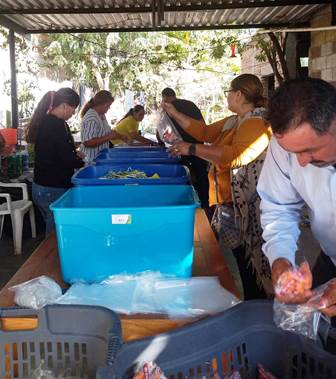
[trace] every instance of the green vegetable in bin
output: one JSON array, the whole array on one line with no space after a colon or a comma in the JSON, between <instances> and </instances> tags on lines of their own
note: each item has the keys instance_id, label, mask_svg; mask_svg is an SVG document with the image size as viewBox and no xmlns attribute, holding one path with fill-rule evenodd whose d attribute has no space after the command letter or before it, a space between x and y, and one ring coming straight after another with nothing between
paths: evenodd
<instances>
[{"instance_id":1,"label":"green vegetable in bin","mask_svg":"<svg viewBox=\"0 0 336 379\"><path fill-rule=\"evenodd\" d=\"M151 176L147 176L145 172L138 170L132 169L130 166L127 170L121 171L123 170L117 171L110 170L103 176L99 178L102 179L146 179L150 178L157 179L161 177L156 173Z\"/></svg>"}]
</instances>

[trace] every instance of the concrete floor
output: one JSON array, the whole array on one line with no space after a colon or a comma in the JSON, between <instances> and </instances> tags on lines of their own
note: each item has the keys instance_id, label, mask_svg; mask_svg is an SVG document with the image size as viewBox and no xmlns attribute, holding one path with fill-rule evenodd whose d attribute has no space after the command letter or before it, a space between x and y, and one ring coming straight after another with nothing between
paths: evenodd
<instances>
[{"instance_id":1,"label":"concrete floor","mask_svg":"<svg viewBox=\"0 0 336 379\"><path fill-rule=\"evenodd\" d=\"M6 216L3 234L0 240L0 288L2 288L31 254L44 238L44 232L38 228L38 233L37 238L33 239L30 233L30 228L28 220L28 216L25 217L23 234L22 247L22 255L14 255L13 239L12 237L10 221L8 216Z\"/></svg>"}]
</instances>

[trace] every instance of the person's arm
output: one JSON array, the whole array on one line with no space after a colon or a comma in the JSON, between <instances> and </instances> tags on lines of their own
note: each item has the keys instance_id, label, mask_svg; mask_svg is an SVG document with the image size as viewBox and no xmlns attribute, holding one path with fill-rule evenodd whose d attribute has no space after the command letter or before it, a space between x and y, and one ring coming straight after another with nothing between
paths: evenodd
<instances>
[{"instance_id":1,"label":"person's arm","mask_svg":"<svg viewBox=\"0 0 336 379\"><path fill-rule=\"evenodd\" d=\"M75 147L73 143L69 142L69 138L68 133L70 133L70 129L66 130L65 126L61 125L55 125L52 135L57 151L59 159L63 162L65 166L72 168L79 168L84 166L84 162L77 154Z\"/></svg>"},{"instance_id":2,"label":"person's arm","mask_svg":"<svg viewBox=\"0 0 336 379\"><path fill-rule=\"evenodd\" d=\"M137 132L133 132L129 134L131 140L135 140L142 143L142 144L151 146L158 145L155 142L142 136Z\"/></svg>"},{"instance_id":3,"label":"person's arm","mask_svg":"<svg viewBox=\"0 0 336 379\"><path fill-rule=\"evenodd\" d=\"M222 133L223 127L227 119L227 118L219 121L212 124L206 125L203 119L199 120L196 120L177 111L173 105L169 103L163 103L163 108L171 118L172 118L189 134L196 139L203 142L213 143L219 136Z\"/></svg>"},{"instance_id":4,"label":"person's arm","mask_svg":"<svg viewBox=\"0 0 336 379\"><path fill-rule=\"evenodd\" d=\"M259 179L257 187L258 192L261 198L261 223L263 230L263 237L265 241L263 248L264 253L268 258L271 266L277 259L284 258L288 260L292 265L295 265L295 255L297 248L297 242L300 234L299 225L301 210L304 204L303 200L293 186L289 174L290 156L278 144L274 136L271 141Z\"/></svg>"},{"instance_id":5,"label":"person's arm","mask_svg":"<svg viewBox=\"0 0 336 379\"><path fill-rule=\"evenodd\" d=\"M95 120L91 120L87 122L83 120L82 131L82 142L85 147L94 147L99 146L104 143L109 141L112 139L120 139L124 140L125 137L121 135L121 134L114 130L111 130L111 132L101 137L96 137L97 132L97 128L99 128L100 127Z\"/></svg>"}]
</instances>

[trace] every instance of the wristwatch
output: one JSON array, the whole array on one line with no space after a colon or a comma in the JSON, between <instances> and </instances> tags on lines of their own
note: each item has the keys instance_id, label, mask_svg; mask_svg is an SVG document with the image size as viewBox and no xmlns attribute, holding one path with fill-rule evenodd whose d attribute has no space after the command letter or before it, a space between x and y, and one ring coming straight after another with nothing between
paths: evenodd
<instances>
[{"instance_id":1,"label":"wristwatch","mask_svg":"<svg viewBox=\"0 0 336 379\"><path fill-rule=\"evenodd\" d=\"M196 154L196 145L195 143L191 143L188 150L189 155L193 155L192 156Z\"/></svg>"}]
</instances>

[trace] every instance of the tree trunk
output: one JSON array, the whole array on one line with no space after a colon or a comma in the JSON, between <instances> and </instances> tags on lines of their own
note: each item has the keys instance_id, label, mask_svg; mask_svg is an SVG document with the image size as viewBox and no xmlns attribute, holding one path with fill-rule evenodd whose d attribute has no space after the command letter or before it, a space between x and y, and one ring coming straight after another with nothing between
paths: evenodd
<instances>
[{"instance_id":1,"label":"tree trunk","mask_svg":"<svg viewBox=\"0 0 336 379\"><path fill-rule=\"evenodd\" d=\"M289 80L290 78L289 72L286 60L285 59L285 55L283 50L279 42L279 41L273 32L268 33L268 35L271 40L277 54L278 55L283 74L284 80Z\"/></svg>"},{"instance_id":2,"label":"tree trunk","mask_svg":"<svg viewBox=\"0 0 336 379\"><path fill-rule=\"evenodd\" d=\"M267 50L264 50L268 60L271 66L275 76L278 83L281 84L283 83L284 79L281 75L278 69L277 64L276 57L273 50L273 54L271 54L271 52Z\"/></svg>"}]
</instances>

